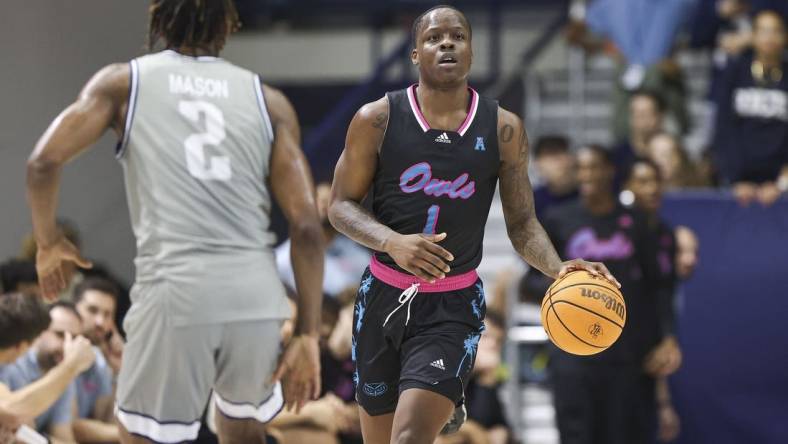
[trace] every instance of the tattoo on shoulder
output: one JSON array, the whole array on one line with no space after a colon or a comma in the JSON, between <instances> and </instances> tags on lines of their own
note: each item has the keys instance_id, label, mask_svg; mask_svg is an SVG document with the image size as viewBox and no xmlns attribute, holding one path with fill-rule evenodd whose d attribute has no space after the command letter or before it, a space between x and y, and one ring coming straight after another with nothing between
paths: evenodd
<instances>
[{"instance_id":1,"label":"tattoo on shoulder","mask_svg":"<svg viewBox=\"0 0 788 444\"><path fill-rule=\"evenodd\" d=\"M514 129L512 125L508 124L504 124L501 128L499 132L499 140L503 143L507 143L511 141L514 134Z\"/></svg>"},{"instance_id":2,"label":"tattoo on shoulder","mask_svg":"<svg viewBox=\"0 0 788 444\"><path fill-rule=\"evenodd\" d=\"M386 112L381 112L376 116L375 120L372 124L372 126L376 128L381 130L385 130L387 125L388 115Z\"/></svg>"}]
</instances>

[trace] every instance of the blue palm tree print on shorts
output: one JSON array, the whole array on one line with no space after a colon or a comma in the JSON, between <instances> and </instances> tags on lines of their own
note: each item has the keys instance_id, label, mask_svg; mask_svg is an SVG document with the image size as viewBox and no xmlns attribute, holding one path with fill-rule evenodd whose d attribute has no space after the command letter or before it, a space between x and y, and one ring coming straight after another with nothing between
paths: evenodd
<instances>
[{"instance_id":1,"label":"blue palm tree print on shorts","mask_svg":"<svg viewBox=\"0 0 788 444\"><path fill-rule=\"evenodd\" d=\"M456 376L458 376L462 369L466 358L470 358L472 361L476 353L478 345L481 335L481 333L470 333L464 341L463 345L465 353L458 367L457 371Z\"/></svg>"},{"instance_id":2,"label":"blue palm tree print on shorts","mask_svg":"<svg viewBox=\"0 0 788 444\"><path fill-rule=\"evenodd\" d=\"M471 304L474 315L479 319L482 317L481 308L485 306L485 298L484 291L483 287L481 283L476 284L477 295L477 299L473 300Z\"/></svg>"},{"instance_id":3,"label":"blue palm tree print on shorts","mask_svg":"<svg viewBox=\"0 0 788 444\"><path fill-rule=\"evenodd\" d=\"M356 351L357 347L356 334L360 331L365 313L367 301L367 294L369 291L374 280L374 278L368 270L362 280L358 292L357 302L355 308L356 319L354 331L352 337L351 357L354 363L356 362ZM356 387L359 385L359 377L357 367L357 365L353 375L353 380Z\"/></svg>"},{"instance_id":4,"label":"blue palm tree print on shorts","mask_svg":"<svg viewBox=\"0 0 788 444\"><path fill-rule=\"evenodd\" d=\"M359 296L358 300L356 304L356 314L357 318L356 321L355 330L358 334L362 325L366 307L366 296L370 289L373 282L374 278L368 271L367 275L363 278L359 288Z\"/></svg>"}]
</instances>

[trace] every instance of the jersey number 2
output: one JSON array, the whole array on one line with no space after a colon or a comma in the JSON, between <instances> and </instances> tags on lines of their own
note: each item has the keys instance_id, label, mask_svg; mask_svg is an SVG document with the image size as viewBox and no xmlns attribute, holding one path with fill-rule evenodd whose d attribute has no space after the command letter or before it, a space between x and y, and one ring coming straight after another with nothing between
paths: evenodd
<instances>
[{"instance_id":1,"label":"jersey number 2","mask_svg":"<svg viewBox=\"0 0 788 444\"><path fill-rule=\"evenodd\" d=\"M184 144L188 171L194 177L201 180L212 180L227 181L233 176L229 157L220 155L206 156L205 145L218 146L226 137L224 117L222 111L214 104L204 101L179 101L178 108L179 113L192 122L199 123L201 116L204 116L205 132L191 134L185 139Z\"/></svg>"}]
</instances>

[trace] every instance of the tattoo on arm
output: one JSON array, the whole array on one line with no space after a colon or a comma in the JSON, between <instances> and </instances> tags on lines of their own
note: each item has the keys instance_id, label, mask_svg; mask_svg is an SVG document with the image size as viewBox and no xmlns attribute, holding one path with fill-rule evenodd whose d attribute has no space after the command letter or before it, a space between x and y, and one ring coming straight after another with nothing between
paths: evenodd
<instances>
[{"instance_id":1,"label":"tattoo on arm","mask_svg":"<svg viewBox=\"0 0 788 444\"><path fill-rule=\"evenodd\" d=\"M373 127L381 130L385 130L387 126L388 118L388 114L385 112L381 112L376 116L375 120L372 124Z\"/></svg>"},{"instance_id":2,"label":"tattoo on arm","mask_svg":"<svg viewBox=\"0 0 788 444\"><path fill-rule=\"evenodd\" d=\"M382 224L368 211L358 203L350 200L345 200L333 204L329 214L331 222L337 230L344 234L355 241L375 251L384 251L387 240L394 231Z\"/></svg>"},{"instance_id":3,"label":"tattoo on arm","mask_svg":"<svg viewBox=\"0 0 788 444\"><path fill-rule=\"evenodd\" d=\"M499 132L499 138L501 143L507 143L511 141L514 133L514 128L508 124L504 124L501 128Z\"/></svg>"},{"instance_id":4,"label":"tattoo on arm","mask_svg":"<svg viewBox=\"0 0 788 444\"><path fill-rule=\"evenodd\" d=\"M520 128L519 149L515 161L503 162L499 173L500 181L500 192L508 233L513 246L518 253L531 265L551 277L556 277L561 267L561 261L544 229L536 218L534 204L533 193L527 173L528 167L528 150L527 135L524 128ZM510 125L506 124L501 128L499 136L502 145L507 139L511 141L515 129Z\"/></svg>"}]
</instances>

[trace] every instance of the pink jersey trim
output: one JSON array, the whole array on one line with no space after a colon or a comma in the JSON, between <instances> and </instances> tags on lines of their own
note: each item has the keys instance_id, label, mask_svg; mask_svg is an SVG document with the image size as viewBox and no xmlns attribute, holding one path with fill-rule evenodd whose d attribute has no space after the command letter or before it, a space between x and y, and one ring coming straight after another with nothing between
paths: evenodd
<instances>
[{"instance_id":1,"label":"pink jersey trim","mask_svg":"<svg viewBox=\"0 0 788 444\"><path fill-rule=\"evenodd\" d=\"M435 283L430 283L418 277L395 270L383 264L373 255L370 264L370 272L378 279L389 285L403 290L408 288L415 283L419 283L418 292L423 293L448 292L463 289L472 286L478 279L478 275L475 270L470 271L465 273L436 280Z\"/></svg>"},{"instance_id":2,"label":"pink jersey trim","mask_svg":"<svg viewBox=\"0 0 788 444\"><path fill-rule=\"evenodd\" d=\"M415 95L415 89L418 84L412 84L407 90L407 94L412 111L418 122L424 132L428 131L430 128L417 103Z\"/></svg>"},{"instance_id":3,"label":"pink jersey trim","mask_svg":"<svg viewBox=\"0 0 788 444\"><path fill-rule=\"evenodd\" d=\"M415 93L418 84L412 84L406 91L411 109L417 121L424 132L428 131L430 127L426 119L423 115L418 104ZM463 136L473 121L477 112L479 100L478 94L474 89L469 87L469 90L471 94L471 103L465 119L457 131L462 136Z\"/></svg>"},{"instance_id":4,"label":"pink jersey trim","mask_svg":"<svg viewBox=\"0 0 788 444\"><path fill-rule=\"evenodd\" d=\"M467 115L465 120L458 130L457 132L463 137L465 133L470 126L476 114L478 106L478 93L474 89L470 88L471 96L471 104L470 109Z\"/></svg>"}]
</instances>

